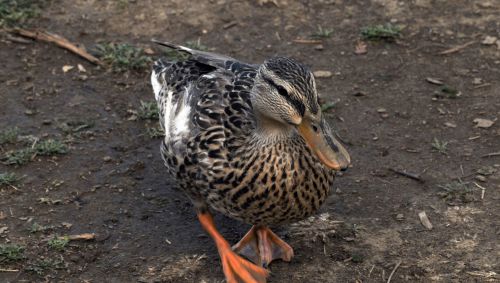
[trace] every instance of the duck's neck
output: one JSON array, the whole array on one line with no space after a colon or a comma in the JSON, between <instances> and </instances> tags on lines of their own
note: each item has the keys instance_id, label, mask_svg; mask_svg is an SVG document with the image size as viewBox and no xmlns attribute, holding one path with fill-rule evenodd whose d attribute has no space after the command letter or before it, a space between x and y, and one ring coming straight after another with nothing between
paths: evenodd
<instances>
[{"instance_id":1,"label":"duck's neck","mask_svg":"<svg viewBox=\"0 0 500 283\"><path fill-rule=\"evenodd\" d=\"M256 116L257 124L254 133L254 138L260 143L267 144L278 143L285 140L292 138L296 134L293 126L286 124L281 123L273 119L271 119L259 113Z\"/></svg>"}]
</instances>

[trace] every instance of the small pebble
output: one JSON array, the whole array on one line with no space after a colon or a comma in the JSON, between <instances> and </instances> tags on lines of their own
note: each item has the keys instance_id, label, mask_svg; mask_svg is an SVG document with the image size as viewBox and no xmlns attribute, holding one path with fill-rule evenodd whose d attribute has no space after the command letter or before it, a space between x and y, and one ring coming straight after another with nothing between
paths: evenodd
<instances>
[{"instance_id":1,"label":"small pebble","mask_svg":"<svg viewBox=\"0 0 500 283\"><path fill-rule=\"evenodd\" d=\"M477 175L476 177L475 175L475 179L481 182L486 182L486 177L485 177L481 175Z\"/></svg>"},{"instance_id":2,"label":"small pebble","mask_svg":"<svg viewBox=\"0 0 500 283\"><path fill-rule=\"evenodd\" d=\"M318 71L313 72L314 76L317 78L327 78L332 77L333 73L329 71L320 70Z\"/></svg>"},{"instance_id":3,"label":"small pebble","mask_svg":"<svg viewBox=\"0 0 500 283\"><path fill-rule=\"evenodd\" d=\"M109 162L113 159L109 156L105 156L104 158L103 156L103 161L108 162Z\"/></svg>"}]
</instances>

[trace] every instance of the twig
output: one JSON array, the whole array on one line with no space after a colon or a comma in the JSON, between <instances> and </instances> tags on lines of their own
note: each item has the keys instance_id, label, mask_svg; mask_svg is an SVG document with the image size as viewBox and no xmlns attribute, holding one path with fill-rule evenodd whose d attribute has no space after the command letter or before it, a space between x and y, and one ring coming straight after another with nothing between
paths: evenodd
<instances>
[{"instance_id":1,"label":"twig","mask_svg":"<svg viewBox=\"0 0 500 283\"><path fill-rule=\"evenodd\" d=\"M480 156L483 158L496 156L500 156L500 152L494 152L492 153L487 154Z\"/></svg>"},{"instance_id":2,"label":"twig","mask_svg":"<svg viewBox=\"0 0 500 283\"><path fill-rule=\"evenodd\" d=\"M461 45L457 46L454 47L446 50L439 53L437 54L442 55L446 55L450 54L455 53L465 48L474 43L476 42L473 40Z\"/></svg>"},{"instance_id":3,"label":"twig","mask_svg":"<svg viewBox=\"0 0 500 283\"><path fill-rule=\"evenodd\" d=\"M83 49L70 42L66 39L58 35L47 32L46 31L36 30L35 31L18 28L9 30L9 32L25 37L37 40L53 43L64 49L68 50L76 54L94 64L99 65L101 64L101 61Z\"/></svg>"},{"instance_id":4,"label":"twig","mask_svg":"<svg viewBox=\"0 0 500 283\"><path fill-rule=\"evenodd\" d=\"M485 195L486 188L480 185L475 182L474 181L475 186L476 186L481 189L481 199L484 199L484 195Z\"/></svg>"},{"instance_id":5,"label":"twig","mask_svg":"<svg viewBox=\"0 0 500 283\"><path fill-rule=\"evenodd\" d=\"M294 39L293 41L294 43L307 44L321 44L322 42L321 40L317 40L301 39Z\"/></svg>"},{"instance_id":6,"label":"twig","mask_svg":"<svg viewBox=\"0 0 500 283\"><path fill-rule=\"evenodd\" d=\"M398 169L390 168L388 169L393 172L402 176L407 177L411 179L413 179L423 183L424 182L418 174L408 172L399 170Z\"/></svg>"},{"instance_id":7,"label":"twig","mask_svg":"<svg viewBox=\"0 0 500 283\"><path fill-rule=\"evenodd\" d=\"M419 218L423 226L429 230L431 230L433 229L433 225L432 224L427 216L426 212L424 211L422 211L418 213Z\"/></svg>"},{"instance_id":8,"label":"twig","mask_svg":"<svg viewBox=\"0 0 500 283\"><path fill-rule=\"evenodd\" d=\"M395 266L391 273L390 273L389 277L387 281L387 283L390 283L391 280L393 275L394 275L396 271L402 262L401 259Z\"/></svg>"},{"instance_id":9,"label":"twig","mask_svg":"<svg viewBox=\"0 0 500 283\"><path fill-rule=\"evenodd\" d=\"M473 87L473 89L477 89L485 87L491 86L491 83L483 83L485 84L481 84Z\"/></svg>"},{"instance_id":10,"label":"twig","mask_svg":"<svg viewBox=\"0 0 500 283\"><path fill-rule=\"evenodd\" d=\"M92 233L82 233L84 234L73 235L69 235L67 238L70 240L92 240L96 238L96 234Z\"/></svg>"},{"instance_id":11,"label":"twig","mask_svg":"<svg viewBox=\"0 0 500 283\"><path fill-rule=\"evenodd\" d=\"M0 272L18 272L21 270L15 269L0 269Z\"/></svg>"},{"instance_id":12,"label":"twig","mask_svg":"<svg viewBox=\"0 0 500 283\"><path fill-rule=\"evenodd\" d=\"M23 44L32 44L33 42L34 41L24 39L24 38L19 37L15 37L11 35L7 34L7 40L11 41L12 42Z\"/></svg>"},{"instance_id":13,"label":"twig","mask_svg":"<svg viewBox=\"0 0 500 283\"><path fill-rule=\"evenodd\" d=\"M223 26L224 29L228 29L239 24L237 23L239 22L233 21L231 22L230 22L224 25Z\"/></svg>"},{"instance_id":14,"label":"twig","mask_svg":"<svg viewBox=\"0 0 500 283\"><path fill-rule=\"evenodd\" d=\"M371 275L371 274L375 267L375 265L373 265L370 270L368 276L369 279Z\"/></svg>"}]
</instances>

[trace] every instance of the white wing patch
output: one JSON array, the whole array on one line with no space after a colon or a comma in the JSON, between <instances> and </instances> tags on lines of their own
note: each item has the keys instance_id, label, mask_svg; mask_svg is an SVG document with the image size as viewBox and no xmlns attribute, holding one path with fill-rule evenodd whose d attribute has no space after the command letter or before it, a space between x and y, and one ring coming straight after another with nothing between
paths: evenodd
<instances>
[{"instance_id":1,"label":"white wing patch","mask_svg":"<svg viewBox=\"0 0 500 283\"><path fill-rule=\"evenodd\" d=\"M180 94L178 101L173 101L174 94L172 90L167 90L165 83L161 81L163 73L158 74L153 71L151 78L151 84L152 84L156 99L164 116L159 118L162 119L162 123L165 130L165 141L175 142L181 139L183 135L189 132L189 122L191 111L190 101L192 94L192 86L190 85L184 89L184 93Z\"/></svg>"}]
</instances>

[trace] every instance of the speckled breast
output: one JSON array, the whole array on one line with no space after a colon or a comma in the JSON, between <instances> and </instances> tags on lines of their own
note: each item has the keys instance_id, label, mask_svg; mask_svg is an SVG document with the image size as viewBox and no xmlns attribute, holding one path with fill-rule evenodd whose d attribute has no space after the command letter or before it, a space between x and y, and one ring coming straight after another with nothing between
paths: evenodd
<instances>
[{"instance_id":1,"label":"speckled breast","mask_svg":"<svg viewBox=\"0 0 500 283\"><path fill-rule=\"evenodd\" d=\"M333 171L323 166L300 139L279 143L272 147L255 147L239 159L229 163L230 167L227 174L211 182L208 189L202 191L207 203L214 209L236 219L255 225L267 225L298 221L307 217L316 212L327 198L335 176Z\"/></svg>"}]
</instances>

